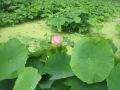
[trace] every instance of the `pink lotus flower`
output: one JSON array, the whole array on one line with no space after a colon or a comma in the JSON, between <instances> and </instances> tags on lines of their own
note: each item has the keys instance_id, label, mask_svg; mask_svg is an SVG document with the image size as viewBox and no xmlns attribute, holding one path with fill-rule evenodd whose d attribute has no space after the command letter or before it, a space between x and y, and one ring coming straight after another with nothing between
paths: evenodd
<instances>
[{"instance_id":1,"label":"pink lotus flower","mask_svg":"<svg viewBox=\"0 0 120 90\"><path fill-rule=\"evenodd\" d=\"M54 35L52 38L52 45L54 46L63 44L62 43L62 41L60 36L58 35Z\"/></svg>"}]
</instances>

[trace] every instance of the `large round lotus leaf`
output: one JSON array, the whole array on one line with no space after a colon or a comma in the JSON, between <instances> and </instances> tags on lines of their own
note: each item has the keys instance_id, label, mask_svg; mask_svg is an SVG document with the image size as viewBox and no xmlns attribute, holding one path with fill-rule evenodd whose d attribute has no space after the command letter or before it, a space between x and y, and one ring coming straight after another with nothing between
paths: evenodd
<instances>
[{"instance_id":1,"label":"large round lotus leaf","mask_svg":"<svg viewBox=\"0 0 120 90\"><path fill-rule=\"evenodd\" d=\"M118 64L111 72L110 76L107 78L107 85L109 90L120 90L120 77L119 79L120 75L120 64Z\"/></svg>"},{"instance_id":2,"label":"large round lotus leaf","mask_svg":"<svg viewBox=\"0 0 120 90\"><path fill-rule=\"evenodd\" d=\"M28 51L24 45L22 44L21 43L19 40L15 39L13 39L9 40L7 43L1 43L0 46L0 80L15 78L21 70L25 66L28 55Z\"/></svg>"},{"instance_id":3,"label":"large round lotus leaf","mask_svg":"<svg viewBox=\"0 0 120 90\"><path fill-rule=\"evenodd\" d=\"M38 74L38 70L34 68L30 67L28 67L24 69L23 72L20 73L15 83L13 90L35 90L35 86L36 87L38 83L41 78L41 76L42 75Z\"/></svg>"},{"instance_id":4,"label":"large round lotus leaf","mask_svg":"<svg viewBox=\"0 0 120 90\"><path fill-rule=\"evenodd\" d=\"M114 57L112 49L108 42L104 39L100 37L84 37L78 41L75 45L71 59L70 64L73 72L78 78L84 82L91 84L90 83L100 82L106 79L110 73L110 72L112 69L114 65Z\"/></svg>"}]
</instances>

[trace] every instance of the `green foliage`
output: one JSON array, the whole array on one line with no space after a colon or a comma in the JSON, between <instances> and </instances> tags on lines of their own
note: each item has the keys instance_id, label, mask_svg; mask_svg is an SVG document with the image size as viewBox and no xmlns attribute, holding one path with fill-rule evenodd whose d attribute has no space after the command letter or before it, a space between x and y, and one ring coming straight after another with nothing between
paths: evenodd
<instances>
[{"instance_id":1,"label":"green foliage","mask_svg":"<svg viewBox=\"0 0 120 90\"><path fill-rule=\"evenodd\" d=\"M42 89L50 89L51 88L53 83L54 83L54 80L49 80L49 78L47 79L42 80L39 84L39 87Z\"/></svg>"},{"instance_id":2,"label":"green foliage","mask_svg":"<svg viewBox=\"0 0 120 90\"><path fill-rule=\"evenodd\" d=\"M38 69L38 71L40 75L44 75L46 73L45 70L45 64L40 61L40 58L37 58L33 57L35 58L30 58L27 63L26 66L31 67L31 66L37 69Z\"/></svg>"},{"instance_id":3,"label":"green foliage","mask_svg":"<svg viewBox=\"0 0 120 90\"><path fill-rule=\"evenodd\" d=\"M47 23L54 26L57 26L58 32L61 32L61 26L65 24L65 18L63 17L57 17L53 19L49 22Z\"/></svg>"},{"instance_id":4,"label":"green foliage","mask_svg":"<svg viewBox=\"0 0 120 90\"><path fill-rule=\"evenodd\" d=\"M56 80L53 84L50 90L69 90L69 87L64 84L64 81L66 80L62 79L60 80Z\"/></svg>"},{"instance_id":5,"label":"green foliage","mask_svg":"<svg viewBox=\"0 0 120 90\"><path fill-rule=\"evenodd\" d=\"M107 39L107 40L111 47L115 55L115 53L116 53L118 49L112 41L112 39Z\"/></svg>"},{"instance_id":6,"label":"green foliage","mask_svg":"<svg viewBox=\"0 0 120 90\"><path fill-rule=\"evenodd\" d=\"M0 74L1 72L0 76L0 80L9 79L16 78L18 74L21 70L22 69L23 69L26 63L28 56L28 50L26 48L19 40L15 39L12 39L10 40L6 43L1 43L0 46L0 63L1 61L0 66Z\"/></svg>"},{"instance_id":7,"label":"green foliage","mask_svg":"<svg viewBox=\"0 0 120 90\"><path fill-rule=\"evenodd\" d=\"M120 78L118 78L120 75L120 64L118 64L111 72L110 76L107 78L107 85L109 90L119 90L120 88L119 82L120 84Z\"/></svg>"},{"instance_id":8,"label":"green foliage","mask_svg":"<svg viewBox=\"0 0 120 90\"><path fill-rule=\"evenodd\" d=\"M31 67L28 67L24 69L19 75L15 83L13 90L34 90L37 84L41 78L41 76L39 75L37 70Z\"/></svg>"},{"instance_id":9,"label":"green foliage","mask_svg":"<svg viewBox=\"0 0 120 90\"><path fill-rule=\"evenodd\" d=\"M27 48L29 48L29 43L26 44L27 39L25 39L25 44L23 44L18 40L16 39L12 39L5 43L0 43L0 90L113 90L117 89L119 90L119 68L120 70L119 58L116 58L115 55L117 49L111 39L106 39L100 36L96 36L89 35L81 37L75 45L66 37L63 38L63 45L59 46L53 46L51 42L51 38L49 41L48 37L44 40L36 40L39 44L34 50L33 52L31 51L28 52ZM69 45L73 50L72 55L67 55L67 49ZM81 22L81 20L77 18L75 21L76 23ZM80 36L80 34L76 34L76 36ZM64 45L64 43L65 42L68 44ZM33 40L35 39L31 39L29 40Z\"/></svg>"},{"instance_id":10,"label":"green foliage","mask_svg":"<svg viewBox=\"0 0 120 90\"><path fill-rule=\"evenodd\" d=\"M64 53L56 53L56 54L50 57L49 58L46 63L46 70L48 74L52 75L50 79L50 80L54 80L58 79L65 78L72 76L73 76L73 74L71 68L69 64L70 60L70 56L69 56Z\"/></svg>"},{"instance_id":11,"label":"green foliage","mask_svg":"<svg viewBox=\"0 0 120 90\"><path fill-rule=\"evenodd\" d=\"M81 80L89 84L92 83L100 82L105 80L107 78L111 71L114 66L114 56L113 51L111 47L107 41L107 40L104 39L100 37L85 37L81 39L75 44L73 51L73 54L72 55L70 64L73 71L76 76Z\"/></svg>"},{"instance_id":12,"label":"green foliage","mask_svg":"<svg viewBox=\"0 0 120 90\"><path fill-rule=\"evenodd\" d=\"M79 78L73 77L69 77L71 78L67 78L64 83L65 83L66 86L70 86L71 87L70 90L108 90L107 87L106 83L104 82L94 84L90 84L90 85L83 82L78 79Z\"/></svg>"},{"instance_id":13,"label":"green foliage","mask_svg":"<svg viewBox=\"0 0 120 90\"><path fill-rule=\"evenodd\" d=\"M84 11L82 11L78 9L72 9L74 10L70 10L70 12L64 13L66 14L60 17L52 18L50 20L49 19L47 23L50 25L57 26L58 31L61 32L62 30L66 32L69 32L74 30L74 32L78 32L79 30L80 33L85 32L85 28L88 28L86 29L87 31L89 27L90 29L89 24L88 22L87 24L87 20L89 16L89 13L88 13Z\"/></svg>"},{"instance_id":14,"label":"green foliage","mask_svg":"<svg viewBox=\"0 0 120 90\"><path fill-rule=\"evenodd\" d=\"M104 0L100 1L94 0L78 0L73 2L69 4L67 4L69 5L65 7L64 10L63 10L52 15L52 18L51 16L49 20L48 18L47 24L54 26L56 26L58 31L61 32L63 31L68 32L75 32L84 33L90 31L90 28L94 26L96 26L97 30L100 30L104 27L101 25L97 26L96 25L98 24L97 23L106 21L109 17L116 13L120 10L120 8L118 8L118 4L114 2L110 1L106 1ZM63 22L64 21L63 25L61 25L56 24L61 22L62 21L57 18L61 18ZM58 4L57 2L56 4Z\"/></svg>"},{"instance_id":15,"label":"green foliage","mask_svg":"<svg viewBox=\"0 0 120 90\"><path fill-rule=\"evenodd\" d=\"M107 20L106 19L113 15L118 13L120 10L119 3L111 0L108 1L104 0L98 1L100 0L48 0L25 0L1 0L0 5L1 9L0 10L0 26L12 25L20 23L31 20L48 18L46 19L48 19L47 23L50 25L57 27L58 32L63 32L61 31L70 32L75 32L84 33L89 31L90 29L90 27L95 26L98 22L102 22ZM99 27L98 29L100 29Z\"/></svg>"},{"instance_id":16,"label":"green foliage","mask_svg":"<svg viewBox=\"0 0 120 90\"><path fill-rule=\"evenodd\" d=\"M46 59L48 55L49 56L55 54L57 52L64 52L62 53L66 52L67 52L67 51L66 47L62 45L57 47L52 46L50 41L52 40L45 39L43 40L39 40L39 46L38 47L34 49L34 52L30 52L30 55L28 56L33 57L31 56L36 57L41 57L42 59ZM44 62L45 62L45 61L44 60Z\"/></svg>"}]
</instances>

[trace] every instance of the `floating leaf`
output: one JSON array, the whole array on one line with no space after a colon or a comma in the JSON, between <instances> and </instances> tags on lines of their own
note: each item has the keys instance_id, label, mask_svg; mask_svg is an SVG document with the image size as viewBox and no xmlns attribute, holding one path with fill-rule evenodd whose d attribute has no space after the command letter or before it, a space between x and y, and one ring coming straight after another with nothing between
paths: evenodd
<instances>
[{"instance_id":1,"label":"floating leaf","mask_svg":"<svg viewBox=\"0 0 120 90\"><path fill-rule=\"evenodd\" d=\"M107 78L107 85L109 90L120 90L120 80L119 75L120 77L120 64L118 64L111 72L110 76Z\"/></svg>"},{"instance_id":2,"label":"floating leaf","mask_svg":"<svg viewBox=\"0 0 120 90\"><path fill-rule=\"evenodd\" d=\"M28 67L24 69L23 72L20 73L15 83L15 85L13 89L14 90L34 90L37 85L37 84L41 78L41 77L38 73L37 69L35 69L31 67Z\"/></svg>"},{"instance_id":3,"label":"floating leaf","mask_svg":"<svg viewBox=\"0 0 120 90\"><path fill-rule=\"evenodd\" d=\"M84 37L78 41L75 45L71 59L70 65L71 65L72 70L77 77L81 80L85 82L91 84L89 83L94 83L103 81L107 78L111 71L114 65L114 55L112 49L107 40L106 40L101 37Z\"/></svg>"},{"instance_id":4,"label":"floating leaf","mask_svg":"<svg viewBox=\"0 0 120 90\"><path fill-rule=\"evenodd\" d=\"M73 76L73 74L71 68L69 64L70 60L70 56L69 56L64 53L57 53L55 54L48 59L46 63L46 70L48 74L49 74L53 76L49 79L52 80L59 79L68 77Z\"/></svg>"},{"instance_id":5,"label":"floating leaf","mask_svg":"<svg viewBox=\"0 0 120 90\"><path fill-rule=\"evenodd\" d=\"M10 40L6 43L1 43L0 46L0 80L9 79L11 79L17 77L19 72L20 72L23 67L24 69L24 65L25 66L28 55L28 50L26 48L19 40L15 39L12 39Z\"/></svg>"}]
</instances>

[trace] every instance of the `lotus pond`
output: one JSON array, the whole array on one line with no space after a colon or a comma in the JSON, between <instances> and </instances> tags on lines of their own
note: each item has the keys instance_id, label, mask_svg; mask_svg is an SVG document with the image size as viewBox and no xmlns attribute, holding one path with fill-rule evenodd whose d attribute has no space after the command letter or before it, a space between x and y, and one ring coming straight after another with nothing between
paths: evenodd
<instances>
[{"instance_id":1,"label":"lotus pond","mask_svg":"<svg viewBox=\"0 0 120 90\"><path fill-rule=\"evenodd\" d=\"M108 0L55 0L8 0L1 0L0 7L0 69L0 90L120 90L120 36L120 0L111 1L113 0L106 1Z\"/></svg>"}]
</instances>

